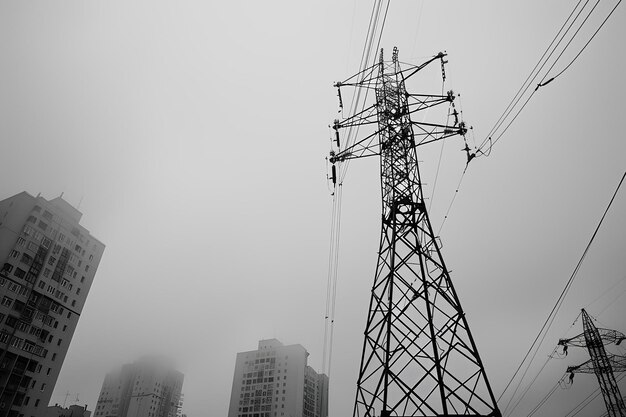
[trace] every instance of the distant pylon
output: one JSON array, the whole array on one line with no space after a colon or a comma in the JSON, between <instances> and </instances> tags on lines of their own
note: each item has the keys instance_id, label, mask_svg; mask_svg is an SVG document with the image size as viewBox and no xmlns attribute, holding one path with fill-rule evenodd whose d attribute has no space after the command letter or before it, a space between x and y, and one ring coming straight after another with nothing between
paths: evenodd
<instances>
[{"instance_id":1,"label":"distant pylon","mask_svg":"<svg viewBox=\"0 0 626 417\"><path fill-rule=\"evenodd\" d=\"M351 159L379 155L381 164L382 220L380 247L365 332L353 417L428 416L501 416L466 319L443 258L427 212L418 165L417 146L457 135L464 136L467 130L456 109L449 109L449 124L442 124L411 121L411 114L442 105L454 106L455 94L408 94L404 82L432 62L440 62L443 70L445 54L441 53L419 66L401 65L395 48L391 61L384 61L382 51L378 63L343 82L335 84L339 88L347 86L373 90L374 102L345 119L334 123L337 151L331 154L333 183L337 183L342 162ZM376 126L374 132L341 148L339 130L347 128Z\"/></svg>"},{"instance_id":2,"label":"distant pylon","mask_svg":"<svg viewBox=\"0 0 626 417\"><path fill-rule=\"evenodd\" d=\"M586 311L582 308L583 333L572 338L559 340L558 344L563 346L566 353L569 346L587 347L591 359L577 366L569 366L566 371L573 377L574 373L595 373L602 393L609 417L626 417L626 408L614 375L614 371L626 371L626 358L611 354L607 354L604 345L611 343L620 344L626 337L623 333L614 330L598 329Z\"/></svg>"}]
</instances>

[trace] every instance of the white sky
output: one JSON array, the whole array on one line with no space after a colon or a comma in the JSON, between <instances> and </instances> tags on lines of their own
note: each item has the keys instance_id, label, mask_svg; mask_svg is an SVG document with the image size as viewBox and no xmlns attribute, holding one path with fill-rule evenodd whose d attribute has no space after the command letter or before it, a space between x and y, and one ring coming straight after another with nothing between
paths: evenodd
<instances>
[{"instance_id":1,"label":"white sky","mask_svg":"<svg viewBox=\"0 0 626 417\"><path fill-rule=\"evenodd\" d=\"M93 410L105 373L148 352L173 356L184 374L185 411L190 417L226 415L236 352L253 349L260 338L275 337L285 343L300 343L310 351L310 365L321 368L331 197L327 187L325 157L329 149L329 125L336 116L337 100L332 83L356 73L372 2L353 1L137 2L0 2L0 199L24 190L50 199L61 194L84 213L83 224L107 246L51 402L63 402L66 391ZM540 90L488 158L472 161L442 234L443 252L497 397L501 393L569 277L625 169L626 143L620 122L624 118L626 10L620 7L577 62L557 80ZM480 143L573 7L573 2L451 2L393 1L382 47L399 46L401 59L417 63L444 49L449 55L447 87L460 93L464 116ZM378 169L373 161L353 161L344 188L340 273L331 386L330 416L350 416L380 229ZM626 286L625 192L617 198L528 377L532 378L560 337L579 334L582 323L570 327L582 306L598 319L601 326L626 331L624 297ZM461 140L447 142L430 218L438 230L464 166ZM567 366L586 361L586 353L573 351L565 360L552 359L513 415L526 415L563 374ZM577 375L573 389L557 391L541 411L562 416L598 386L593 375ZM440 146L421 155L428 183ZM613 3L604 4L590 26L595 28ZM603 404L596 400L593 412L599 414Z\"/></svg>"}]
</instances>

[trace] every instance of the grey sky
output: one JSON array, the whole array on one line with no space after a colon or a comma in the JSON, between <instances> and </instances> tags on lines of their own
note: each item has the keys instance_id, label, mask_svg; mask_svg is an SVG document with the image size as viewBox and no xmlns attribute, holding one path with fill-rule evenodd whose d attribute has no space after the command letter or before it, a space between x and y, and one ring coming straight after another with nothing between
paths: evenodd
<instances>
[{"instance_id":1,"label":"grey sky","mask_svg":"<svg viewBox=\"0 0 626 417\"><path fill-rule=\"evenodd\" d=\"M190 416L217 416L226 414L236 352L253 349L260 338L275 337L287 344L300 343L308 349L313 367L321 365L331 200L325 179L330 124L338 107L332 83L356 73L371 8L370 2L344 1L293 2L287 1L175 2L27 2L0 2L0 197L24 191L52 198L61 194L84 213L83 224L107 246L52 400L61 403L68 391L93 407L106 372L147 352L172 355L185 375L185 410ZM555 82L541 89L489 156L471 163L442 234L444 255L496 394L500 393L531 342L577 262L625 168L626 143L621 127L626 67L626 10L621 6L577 62ZM393 1L382 47L399 46L402 61L418 62L444 49L449 55L447 87L460 93L465 118L480 143L573 7L572 2L449 2ZM378 248L380 209L376 161L354 161L344 185L343 224L330 409L332 417L351 414L365 316ZM581 332L581 324L570 327L581 306L607 327L626 331L624 298L611 302L626 290L625 224L626 194L619 194L535 363L541 366L559 338ZM465 164L461 140L447 142L431 215L438 229ZM572 354L565 360L551 360L515 415L526 415L570 365L586 360L585 353ZM557 392L543 411L564 414L597 386L593 375L578 375L573 388ZM432 175L440 146L423 152L425 175Z\"/></svg>"}]
</instances>

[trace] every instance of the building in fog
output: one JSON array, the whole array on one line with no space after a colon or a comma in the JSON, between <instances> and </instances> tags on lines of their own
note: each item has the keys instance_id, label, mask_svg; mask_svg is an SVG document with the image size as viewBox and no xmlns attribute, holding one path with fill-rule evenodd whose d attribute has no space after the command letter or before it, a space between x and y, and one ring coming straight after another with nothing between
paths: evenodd
<instances>
[{"instance_id":1,"label":"building in fog","mask_svg":"<svg viewBox=\"0 0 626 417\"><path fill-rule=\"evenodd\" d=\"M0 201L0 417L31 417L44 415L103 252L105 246L79 224L82 214L60 197L50 200L24 192Z\"/></svg>"},{"instance_id":2,"label":"building in fog","mask_svg":"<svg viewBox=\"0 0 626 417\"><path fill-rule=\"evenodd\" d=\"M94 417L176 417L181 415L182 399L181 393L184 375L180 372L173 369L166 361L153 358L143 358L133 363L124 365L119 369L106 375L94 413Z\"/></svg>"},{"instance_id":3,"label":"building in fog","mask_svg":"<svg viewBox=\"0 0 626 417\"><path fill-rule=\"evenodd\" d=\"M58 404L54 404L56 405L47 407L44 417L90 417L92 412L87 410L87 405L83 406L76 405L72 405L66 408L62 407Z\"/></svg>"},{"instance_id":4,"label":"building in fog","mask_svg":"<svg viewBox=\"0 0 626 417\"><path fill-rule=\"evenodd\" d=\"M260 340L257 350L237 353L228 417L328 417L328 376L316 372L307 364L308 352L300 345L284 345L276 339Z\"/></svg>"}]
</instances>

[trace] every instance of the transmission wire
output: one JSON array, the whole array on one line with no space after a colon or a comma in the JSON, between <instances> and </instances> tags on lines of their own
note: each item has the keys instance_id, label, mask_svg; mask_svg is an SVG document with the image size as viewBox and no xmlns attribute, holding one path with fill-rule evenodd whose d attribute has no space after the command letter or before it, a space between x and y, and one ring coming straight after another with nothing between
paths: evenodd
<instances>
[{"instance_id":1,"label":"transmission wire","mask_svg":"<svg viewBox=\"0 0 626 417\"><path fill-rule=\"evenodd\" d=\"M525 397L530 389L536 381L540 375L541 373L545 368L552 357L552 355L549 355L543 365L535 376L532 381L530 381L518 400L511 409L509 413L509 415L511 415ZM503 415L507 414L506 413L506 408L503 412ZM553 353L556 352L556 348L553 352Z\"/></svg>"},{"instance_id":2,"label":"transmission wire","mask_svg":"<svg viewBox=\"0 0 626 417\"><path fill-rule=\"evenodd\" d=\"M531 71L513 98L487 135L487 138L491 137L495 131L502 123L503 119L507 117L510 113L509 109L519 101L518 96L525 93L528 87L524 88L526 84L530 85L529 80L532 82L531 78L533 74L552 46L559 36L561 32L569 21L580 4L582 0L579 0L574 8L553 39ZM480 148L486 143L487 139L481 143ZM532 79L534 80L537 76L537 73Z\"/></svg>"},{"instance_id":3,"label":"transmission wire","mask_svg":"<svg viewBox=\"0 0 626 417\"><path fill-rule=\"evenodd\" d=\"M527 417L532 417L548 400L554 393L559 386L560 378L557 382L544 398L534 407L528 415Z\"/></svg>"},{"instance_id":4,"label":"transmission wire","mask_svg":"<svg viewBox=\"0 0 626 417\"><path fill-rule=\"evenodd\" d=\"M562 56L576 36L585 24L597 6L600 0L598 0L591 10L577 28L575 32L545 74L538 85L531 93L520 109L516 112L514 117L498 135L494 140L493 137L498 129L504 124L506 118L512 113L514 108L518 103L546 64L561 42L570 31L573 25L587 5L590 0L587 0L558 42L554 47L535 75L532 75L537 67L542 61L546 54L569 20L578 7L581 0L578 2L557 34L518 91L489 133L478 148L478 154L485 156L489 156L494 145L504 134L515 120L538 89L553 81L567 70L578 58L594 38L611 16L619 5L622 0L617 3L581 49L569 63L558 73L547 81L545 81L551 71L560 60ZM489 144L488 151L482 150Z\"/></svg>"},{"instance_id":5,"label":"transmission wire","mask_svg":"<svg viewBox=\"0 0 626 417\"><path fill-rule=\"evenodd\" d=\"M527 371L538 350L554 320L583 262L613 202L626 176L626 171L620 181L595 230L575 268L544 323L524 357L511 378L498 398L498 402L507 390L517 375L528 358L531 352L535 349L533 356L527 366ZM517 386L523 381L523 376ZM538 340L539 344L537 345Z\"/></svg>"},{"instance_id":6,"label":"transmission wire","mask_svg":"<svg viewBox=\"0 0 626 417\"><path fill-rule=\"evenodd\" d=\"M322 369L330 379L333 345L337 287L338 279L339 251L340 232L341 228L342 185L347 171L348 160L345 165L338 163L337 182L333 196L333 204L331 220L330 246L327 285L327 297L325 311L325 322L323 356ZM361 70L366 69L371 53L371 49L380 17L382 0L375 0L370 17L370 23L360 63ZM359 102L361 88L352 98L350 109L350 115ZM387 14L389 8L390 0L388 0L379 35L378 44L379 46ZM347 134L348 138L345 147L349 146L349 142L352 135L352 127L350 127ZM358 130L354 135L358 134Z\"/></svg>"}]
</instances>

